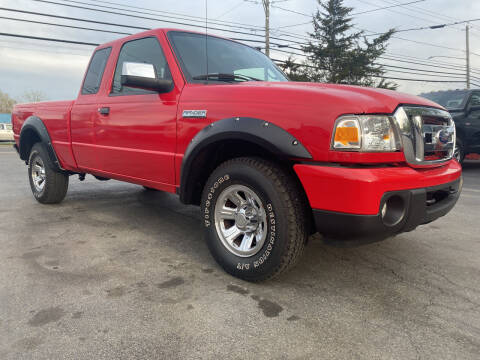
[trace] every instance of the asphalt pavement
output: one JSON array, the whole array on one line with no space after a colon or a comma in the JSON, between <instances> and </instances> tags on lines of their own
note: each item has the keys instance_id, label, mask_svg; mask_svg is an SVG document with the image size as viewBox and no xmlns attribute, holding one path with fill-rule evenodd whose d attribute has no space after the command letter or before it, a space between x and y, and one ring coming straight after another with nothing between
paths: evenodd
<instances>
[{"instance_id":1,"label":"asphalt pavement","mask_svg":"<svg viewBox=\"0 0 480 360\"><path fill-rule=\"evenodd\" d=\"M272 281L256 284L244 282L224 273L211 257L204 241L198 208L181 204L176 196L160 192L149 192L138 186L114 181L100 182L90 176L83 182L72 176L67 198L60 205L41 205L34 200L29 187L26 167L10 147L0 146L0 359L388 359L480 359L480 161L468 161L464 167L464 190L456 207L446 217L386 241L357 248L334 248L323 244L320 236L312 236L299 266L292 271Z\"/></svg>"}]
</instances>

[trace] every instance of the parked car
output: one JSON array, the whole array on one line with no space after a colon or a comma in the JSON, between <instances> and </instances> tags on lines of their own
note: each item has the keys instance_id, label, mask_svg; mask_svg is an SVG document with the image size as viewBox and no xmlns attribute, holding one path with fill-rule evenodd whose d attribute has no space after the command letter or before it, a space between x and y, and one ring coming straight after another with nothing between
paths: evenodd
<instances>
[{"instance_id":1,"label":"parked car","mask_svg":"<svg viewBox=\"0 0 480 360\"><path fill-rule=\"evenodd\" d=\"M456 143L455 156L461 164L467 154L480 154L480 89L474 90L460 90L438 91L419 95L437 103L445 107L450 113L456 125Z\"/></svg>"},{"instance_id":2,"label":"parked car","mask_svg":"<svg viewBox=\"0 0 480 360\"><path fill-rule=\"evenodd\" d=\"M290 82L268 57L259 51L235 41L186 31L158 29L131 36L99 46L93 54L77 99L15 106L13 116L16 147L22 160L27 162L31 191L40 203L59 203L67 193L69 176L91 174L102 179L111 178L177 194L183 203L199 205L208 246L213 256L227 272L245 280L256 281L268 279L288 269L299 260L309 234L319 231L330 241L352 241L361 243L381 240L432 221L448 213L457 201L462 186L461 167L453 157L455 128L450 114L439 105L423 98L386 90L349 86Z\"/></svg>"},{"instance_id":3,"label":"parked car","mask_svg":"<svg viewBox=\"0 0 480 360\"><path fill-rule=\"evenodd\" d=\"M11 124L1 123L0 124L0 141L5 142L10 142L14 141L14 135Z\"/></svg>"}]
</instances>

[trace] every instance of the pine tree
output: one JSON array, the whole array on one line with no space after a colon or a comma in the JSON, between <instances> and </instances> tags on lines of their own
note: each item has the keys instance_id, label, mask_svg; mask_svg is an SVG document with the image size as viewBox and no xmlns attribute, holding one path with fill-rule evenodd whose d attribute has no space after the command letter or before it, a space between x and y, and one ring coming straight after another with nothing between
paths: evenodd
<instances>
[{"instance_id":1,"label":"pine tree","mask_svg":"<svg viewBox=\"0 0 480 360\"><path fill-rule=\"evenodd\" d=\"M279 64L279 66L285 73L291 81L302 81L306 82L310 80L304 71L302 71L303 67L303 65L302 64L298 64L292 56L289 56L287 60L286 60L282 63Z\"/></svg>"},{"instance_id":2,"label":"pine tree","mask_svg":"<svg viewBox=\"0 0 480 360\"><path fill-rule=\"evenodd\" d=\"M353 31L352 19L349 15L353 9L343 5L343 0L318 0L320 7L313 19L314 32L309 34L311 39L307 46L303 47L308 62L311 66L304 71L310 81L367 86L372 86L396 89L397 85L384 79L378 81L385 73L383 67L376 62L379 57L385 53L389 40L394 33L393 29L372 40L368 40L362 31Z\"/></svg>"}]
</instances>

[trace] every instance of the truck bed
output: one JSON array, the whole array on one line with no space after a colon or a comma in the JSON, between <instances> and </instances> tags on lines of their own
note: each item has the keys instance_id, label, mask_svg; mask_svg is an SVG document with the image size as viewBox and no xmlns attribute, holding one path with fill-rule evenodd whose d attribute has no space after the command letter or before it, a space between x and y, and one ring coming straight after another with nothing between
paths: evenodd
<instances>
[{"instance_id":1,"label":"truck bed","mask_svg":"<svg viewBox=\"0 0 480 360\"><path fill-rule=\"evenodd\" d=\"M21 104L15 105L12 115L12 122L15 141L19 146L19 138L21 129L24 122L31 116L37 116L42 120L48 131L52 140L52 144L61 163L66 164L72 163L72 158L70 138L70 114L74 101L73 99L68 101L55 101L26 104Z\"/></svg>"}]
</instances>

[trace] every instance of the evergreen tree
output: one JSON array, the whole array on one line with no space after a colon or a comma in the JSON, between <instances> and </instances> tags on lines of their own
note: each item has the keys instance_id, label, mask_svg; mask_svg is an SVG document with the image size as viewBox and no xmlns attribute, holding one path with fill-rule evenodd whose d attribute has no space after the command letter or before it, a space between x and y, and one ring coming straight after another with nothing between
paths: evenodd
<instances>
[{"instance_id":1,"label":"evergreen tree","mask_svg":"<svg viewBox=\"0 0 480 360\"><path fill-rule=\"evenodd\" d=\"M313 19L314 31L309 34L311 39L308 44L303 50L307 56L308 62L311 66L304 71L310 81L367 86L373 86L394 89L398 86L394 83L378 77L385 74L384 68L375 61L385 53L388 42L395 31L392 29L372 40L368 40L364 35L363 31L353 31L352 19L349 15L353 8L343 6L343 0L318 0L320 7Z\"/></svg>"},{"instance_id":2,"label":"evergreen tree","mask_svg":"<svg viewBox=\"0 0 480 360\"><path fill-rule=\"evenodd\" d=\"M289 78L292 81L302 81L306 82L310 80L303 69L303 65L302 64L298 64L292 56L289 56L287 60L279 65L279 66L285 73Z\"/></svg>"}]
</instances>

